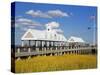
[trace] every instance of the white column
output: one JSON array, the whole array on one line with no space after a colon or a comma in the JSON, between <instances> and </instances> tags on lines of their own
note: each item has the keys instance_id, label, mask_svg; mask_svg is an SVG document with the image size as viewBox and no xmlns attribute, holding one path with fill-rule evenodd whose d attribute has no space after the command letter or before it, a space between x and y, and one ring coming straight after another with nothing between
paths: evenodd
<instances>
[{"instance_id":1,"label":"white column","mask_svg":"<svg viewBox=\"0 0 100 75\"><path fill-rule=\"evenodd\" d=\"M23 47L24 45L24 41L22 39L21 43L22 42L21 46Z\"/></svg>"},{"instance_id":2,"label":"white column","mask_svg":"<svg viewBox=\"0 0 100 75\"><path fill-rule=\"evenodd\" d=\"M20 48L18 48L17 51L17 53L20 53Z\"/></svg>"},{"instance_id":3,"label":"white column","mask_svg":"<svg viewBox=\"0 0 100 75\"><path fill-rule=\"evenodd\" d=\"M44 41L44 47L45 45L44 50L45 52L46 50L46 41Z\"/></svg>"},{"instance_id":4,"label":"white column","mask_svg":"<svg viewBox=\"0 0 100 75\"><path fill-rule=\"evenodd\" d=\"M37 42L39 41L35 41L36 52L37 51L38 51L37 45L38 47Z\"/></svg>"},{"instance_id":5,"label":"white column","mask_svg":"<svg viewBox=\"0 0 100 75\"><path fill-rule=\"evenodd\" d=\"M38 47L38 41L36 41L36 47Z\"/></svg>"},{"instance_id":6,"label":"white column","mask_svg":"<svg viewBox=\"0 0 100 75\"><path fill-rule=\"evenodd\" d=\"M28 50L29 54L31 51L31 49L29 47Z\"/></svg>"},{"instance_id":7,"label":"white column","mask_svg":"<svg viewBox=\"0 0 100 75\"><path fill-rule=\"evenodd\" d=\"M41 52L43 49L43 45L42 41L43 43L42 39L40 42Z\"/></svg>"}]
</instances>

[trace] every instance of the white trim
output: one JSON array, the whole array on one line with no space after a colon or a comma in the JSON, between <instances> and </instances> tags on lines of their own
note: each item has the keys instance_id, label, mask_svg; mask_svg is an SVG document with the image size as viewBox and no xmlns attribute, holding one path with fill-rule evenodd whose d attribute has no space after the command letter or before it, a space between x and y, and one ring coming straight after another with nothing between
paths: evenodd
<instances>
[{"instance_id":1,"label":"white trim","mask_svg":"<svg viewBox=\"0 0 100 75\"><path fill-rule=\"evenodd\" d=\"M21 40L33 40L33 38L25 38L26 35L30 32L32 34L31 30L29 28L21 38Z\"/></svg>"},{"instance_id":2,"label":"white trim","mask_svg":"<svg viewBox=\"0 0 100 75\"><path fill-rule=\"evenodd\" d=\"M49 31L43 30L37 30L33 29L32 31L32 29L28 29L22 37L21 40L43 40L56 41L66 41L67 43L67 40L64 36L64 35L58 33L53 31L47 32ZM24 37L30 32L34 37L35 38L28 38ZM55 39L55 35L56 33L56 37ZM52 34L52 39L51 37ZM59 37L60 37L60 38L59 39Z\"/></svg>"}]
</instances>

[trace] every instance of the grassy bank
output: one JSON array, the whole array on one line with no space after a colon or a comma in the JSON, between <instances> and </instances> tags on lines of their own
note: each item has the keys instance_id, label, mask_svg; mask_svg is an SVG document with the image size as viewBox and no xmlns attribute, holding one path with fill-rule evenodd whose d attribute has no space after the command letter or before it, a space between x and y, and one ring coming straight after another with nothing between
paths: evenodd
<instances>
[{"instance_id":1,"label":"grassy bank","mask_svg":"<svg viewBox=\"0 0 100 75\"><path fill-rule=\"evenodd\" d=\"M15 66L16 66L15 68L17 73L24 72L34 72L49 71L63 70L67 70L80 69L85 69L92 68L96 68L96 63L97 65L96 61L97 57L96 59L96 55L76 55L72 54L74 55L69 55L55 56L41 56L33 57L29 59L22 59L17 61L16 59Z\"/></svg>"}]
</instances>

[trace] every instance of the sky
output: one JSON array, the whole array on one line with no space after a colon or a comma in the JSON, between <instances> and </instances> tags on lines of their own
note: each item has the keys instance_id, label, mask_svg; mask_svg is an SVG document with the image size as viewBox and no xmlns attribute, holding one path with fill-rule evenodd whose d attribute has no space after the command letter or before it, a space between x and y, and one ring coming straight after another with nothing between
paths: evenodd
<instances>
[{"instance_id":1,"label":"sky","mask_svg":"<svg viewBox=\"0 0 100 75\"><path fill-rule=\"evenodd\" d=\"M29 28L34 29L44 30L46 26L46 24L54 23L54 29L58 30L61 34L65 34L64 35L67 39L71 37L72 36L80 37L85 41L89 43L93 43L94 37L93 38L94 34L94 31L98 30L97 29L97 7L87 6L83 6L69 5L49 4L33 3L19 2L15 2L15 9L15 13L14 11L13 9L12 11L12 15L11 16L15 18L15 24L13 25L12 26L16 25L15 26L15 43L16 45L20 45L21 43L21 38L22 36ZM12 5L12 9L14 8L13 3ZM14 13L16 14L14 16ZM96 35L95 36L96 38Z\"/></svg>"}]
</instances>

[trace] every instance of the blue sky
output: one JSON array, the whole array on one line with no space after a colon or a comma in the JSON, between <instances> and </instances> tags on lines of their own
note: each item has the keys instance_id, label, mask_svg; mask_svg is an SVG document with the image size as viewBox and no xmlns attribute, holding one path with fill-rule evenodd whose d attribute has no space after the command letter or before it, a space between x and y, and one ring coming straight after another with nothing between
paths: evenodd
<instances>
[{"instance_id":1,"label":"blue sky","mask_svg":"<svg viewBox=\"0 0 100 75\"><path fill-rule=\"evenodd\" d=\"M15 16L15 43L17 44L21 44L21 40L20 40L22 35L26 32L28 28L38 29L42 30L45 29L45 24L49 23L53 21L54 22L59 23L59 25L58 29L61 29L66 38L69 38L70 36L74 36L83 38L86 42L92 43L93 41L93 35L94 37L93 32L94 28L97 26L96 20L97 16L97 9L96 7L84 6L65 5L46 4L30 3L16 2L15 5L15 11L16 9ZM94 19L95 21L95 27L94 26Z\"/></svg>"}]
</instances>

